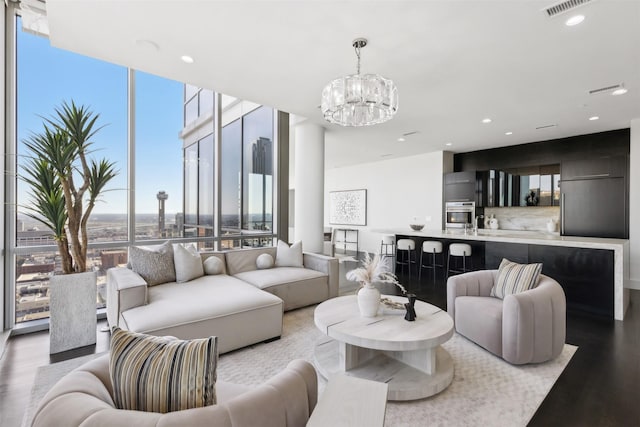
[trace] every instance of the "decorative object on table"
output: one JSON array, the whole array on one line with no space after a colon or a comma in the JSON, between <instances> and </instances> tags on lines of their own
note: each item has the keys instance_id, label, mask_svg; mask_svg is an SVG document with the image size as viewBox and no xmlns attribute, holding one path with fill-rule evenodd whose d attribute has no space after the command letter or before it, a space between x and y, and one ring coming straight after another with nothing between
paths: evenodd
<instances>
[{"instance_id":1,"label":"decorative object on table","mask_svg":"<svg viewBox=\"0 0 640 427\"><path fill-rule=\"evenodd\" d=\"M414 294L407 294L408 302L404 304L406 309L406 311L405 320L410 321L415 321L416 317L415 304L416 299L416 295Z\"/></svg>"},{"instance_id":2,"label":"decorative object on table","mask_svg":"<svg viewBox=\"0 0 640 427\"><path fill-rule=\"evenodd\" d=\"M365 227L367 214L366 208L367 202L367 189L361 189L359 190L331 191L329 194L329 223L339 225L361 225Z\"/></svg>"},{"instance_id":3,"label":"decorative object on table","mask_svg":"<svg viewBox=\"0 0 640 427\"><path fill-rule=\"evenodd\" d=\"M379 290L373 285L374 281L385 283L392 283L396 285L406 294L406 289L398 281L396 276L390 271L389 258L383 257L378 253L371 257L368 252L365 252L365 257L361 265L363 266L347 272L346 276L347 280L356 281L361 285L357 292L357 299L360 312L363 317L375 317L380 307L381 298Z\"/></svg>"},{"instance_id":4,"label":"decorative object on table","mask_svg":"<svg viewBox=\"0 0 640 427\"><path fill-rule=\"evenodd\" d=\"M343 126L355 127L372 125L384 122L391 119L396 113L398 108L398 96L397 89L393 81L376 74L360 74L360 57L361 49L367 45L367 40L363 38L357 38L352 42L357 58L357 73L338 78L327 84L322 91L321 110L325 120Z\"/></svg>"},{"instance_id":5,"label":"decorative object on table","mask_svg":"<svg viewBox=\"0 0 640 427\"><path fill-rule=\"evenodd\" d=\"M497 218L493 217L493 214L492 217L489 221L489 227L494 230L499 228L499 223Z\"/></svg>"},{"instance_id":6,"label":"decorative object on table","mask_svg":"<svg viewBox=\"0 0 640 427\"><path fill-rule=\"evenodd\" d=\"M412 217L409 224L411 229L415 231L420 231L424 228L425 224L425 221L416 216Z\"/></svg>"},{"instance_id":7,"label":"decorative object on table","mask_svg":"<svg viewBox=\"0 0 640 427\"><path fill-rule=\"evenodd\" d=\"M61 259L62 275L50 281L50 354L96 343L96 300L97 288L94 274L84 275L82 279L71 277L71 273L87 273L87 249L88 245L87 222L97 201L107 185L117 174L114 163L105 158L91 159L93 138L102 127L95 126L99 116L84 106L78 106L72 101L63 103L50 118L44 118L42 132L33 132L23 142L28 151L19 178L29 186L29 200L24 213L52 231ZM75 287L82 283L87 287L81 291L56 290L64 286L67 278Z\"/></svg>"},{"instance_id":8,"label":"decorative object on table","mask_svg":"<svg viewBox=\"0 0 640 427\"><path fill-rule=\"evenodd\" d=\"M546 224L547 231L551 233L555 232L557 228L557 219L553 218L551 218Z\"/></svg>"}]
</instances>

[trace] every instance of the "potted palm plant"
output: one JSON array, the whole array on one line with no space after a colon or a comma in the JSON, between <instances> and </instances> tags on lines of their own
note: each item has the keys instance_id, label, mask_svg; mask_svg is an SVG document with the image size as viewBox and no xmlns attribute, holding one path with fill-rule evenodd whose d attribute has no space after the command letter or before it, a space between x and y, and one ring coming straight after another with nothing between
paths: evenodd
<instances>
[{"instance_id":1,"label":"potted palm plant","mask_svg":"<svg viewBox=\"0 0 640 427\"><path fill-rule=\"evenodd\" d=\"M28 152L20 177L29 187L29 201L25 207L27 215L50 229L57 244L61 262L62 274L52 276L50 282L50 353L55 353L96 343L96 273L87 269L87 223L96 203L107 185L117 174L115 163L103 158L98 160L91 158L93 138L102 127L96 125L99 115L92 112L85 106L77 106L73 101L62 103L50 118L44 118L42 132L33 133L23 142Z\"/></svg>"}]
</instances>

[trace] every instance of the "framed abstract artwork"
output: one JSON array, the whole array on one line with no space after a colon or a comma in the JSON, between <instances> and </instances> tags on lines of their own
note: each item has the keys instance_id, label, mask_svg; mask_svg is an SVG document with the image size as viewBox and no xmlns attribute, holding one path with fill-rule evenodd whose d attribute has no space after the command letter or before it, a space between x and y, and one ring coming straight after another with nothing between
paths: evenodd
<instances>
[{"instance_id":1,"label":"framed abstract artwork","mask_svg":"<svg viewBox=\"0 0 640 427\"><path fill-rule=\"evenodd\" d=\"M329 192L329 223L339 225L358 225L362 226L366 225L367 189L360 189L358 190L335 191Z\"/></svg>"}]
</instances>

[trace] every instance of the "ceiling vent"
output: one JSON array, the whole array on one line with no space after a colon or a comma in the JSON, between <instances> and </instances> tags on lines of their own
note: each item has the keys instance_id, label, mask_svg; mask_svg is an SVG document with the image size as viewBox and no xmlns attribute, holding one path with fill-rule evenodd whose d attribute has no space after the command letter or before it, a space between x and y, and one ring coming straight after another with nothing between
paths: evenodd
<instances>
[{"instance_id":1,"label":"ceiling vent","mask_svg":"<svg viewBox=\"0 0 640 427\"><path fill-rule=\"evenodd\" d=\"M420 133L418 132L420 131L409 131L411 132L407 132L402 135L405 137L410 136L416 134Z\"/></svg>"},{"instance_id":2,"label":"ceiling vent","mask_svg":"<svg viewBox=\"0 0 640 427\"><path fill-rule=\"evenodd\" d=\"M557 124L549 124L547 125L539 126L534 129L538 130L552 128L557 126Z\"/></svg>"},{"instance_id":3,"label":"ceiling vent","mask_svg":"<svg viewBox=\"0 0 640 427\"><path fill-rule=\"evenodd\" d=\"M599 93L612 91L623 87L622 84L618 84L610 86L609 86L591 90L588 92L590 95L599 94Z\"/></svg>"},{"instance_id":4,"label":"ceiling vent","mask_svg":"<svg viewBox=\"0 0 640 427\"><path fill-rule=\"evenodd\" d=\"M545 8L543 10L547 15L549 17L554 17L562 14L572 10L576 8L596 0L567 0L553 5Z\"/></svg>"}]
</instances>

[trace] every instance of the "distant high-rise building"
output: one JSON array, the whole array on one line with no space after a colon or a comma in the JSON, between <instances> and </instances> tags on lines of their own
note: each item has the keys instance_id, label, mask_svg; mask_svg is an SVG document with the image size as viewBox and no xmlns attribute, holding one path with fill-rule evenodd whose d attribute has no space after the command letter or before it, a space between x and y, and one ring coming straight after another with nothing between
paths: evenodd
<instances>
[{"instance_id":1,"label":"distant high-rise building","mask_svg":"<svg viewBox=\"0 0 640 427\"><path fill-rule=\"evenodd\" d=\"M159 234L162 238L166 237L165 222L165 202L168 198L168 194L164 191L159 191L157 194L157 198L159 202L158 220L158 224Z\"/></svg>"},{"instance_id":2,"label":"distant high-rise building","mask_svg":"<svg viewBox=\"0 0 640 427\"><path fill-rule=\"evenodd\" d=\"M125 264L127 263L127 251L125 250L115 249L117 250L104 250L100 252L102 270L106 271L110 268Z\"/></svg>"},{"instance_id":3,"label":"distant high-rise building","mask_svg":"<svg viewBox=\"0 0 640 427\"><path fill-rule=\"evenodd\" d=\"M270 138L259 137L253 145L252 148L252 165L253 169L252 172L256 174L271 175L273 174L273 144Z\"/></svg>"},{"instance_id":4,"label":"distant high-rise building","mask_svg":"<svg viewBox=\"0 0 640 427\"><path fill-rule=\"evenodd\" d=\"M184 214L181 212L175 214L175 227L178 234L179 235L182 231L184 227Z\"/></svg>"}]
</instances>

